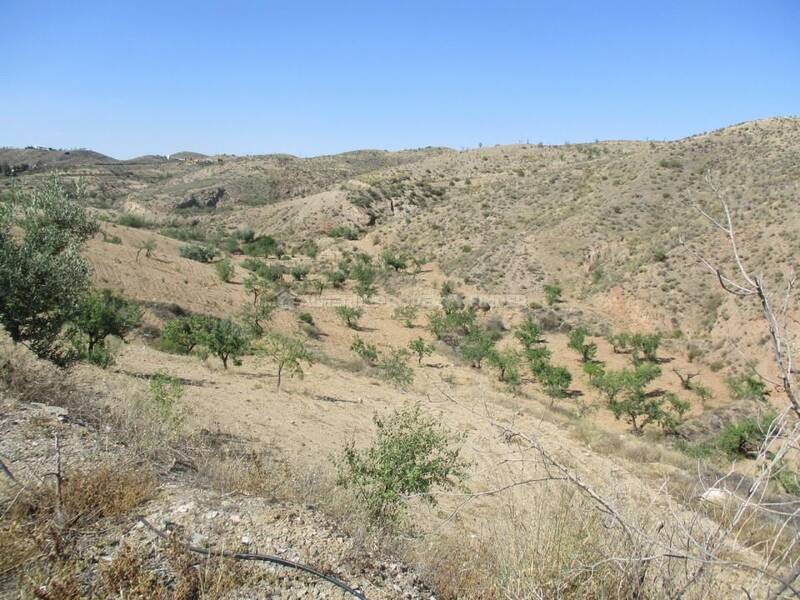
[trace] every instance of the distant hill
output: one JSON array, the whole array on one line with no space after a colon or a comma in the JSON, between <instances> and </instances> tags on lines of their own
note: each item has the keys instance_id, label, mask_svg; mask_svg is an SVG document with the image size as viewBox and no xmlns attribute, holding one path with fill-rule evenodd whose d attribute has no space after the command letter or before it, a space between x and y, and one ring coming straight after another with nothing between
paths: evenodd
<instances>
[{"instance_id":1,"label":"distant hill","mask_svg":"<svg viewBox=\"0 0 800 600\"><path fill-rule=\"evenodd\" d=\"M61 150L31 147L23 149L15 148L0 148L0 163L6 163L10 165L28 164L30 168L40 168L63 167L83 165L94 165L100 163L116 162L116 160L100 153L85 149L69 150Z\"/></svg>"}]
</instances>

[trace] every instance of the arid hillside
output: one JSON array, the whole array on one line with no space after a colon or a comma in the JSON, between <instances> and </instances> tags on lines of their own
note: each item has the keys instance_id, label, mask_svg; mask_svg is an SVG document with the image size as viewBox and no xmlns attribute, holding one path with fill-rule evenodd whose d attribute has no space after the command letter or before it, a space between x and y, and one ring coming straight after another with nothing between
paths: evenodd
<instances>
[{"instance_id":1,"label":"arid hillside","mask_svg":"<svg viewBox=\"0 0 800 600\"><path fill-rule=\"evenodd\" d=\"M361 151L327 157L174 155L128 161L72 159L62 151L1 151L0 162L30 166L0 178L4 201L55 176L100 224L82 247L94 286L135 303L142 317L123 338L100 339L105 353L35 382L39 368L26 349L3 338L0 372L6 418L0 456L12 472L31 472L12 524L4 523L9 553L0 590L58 589L54 582L138 595L94 563L128 567L145 587L141 564L157 565L159 593L166 597L189 576L169 545L150 548L137 513L207 548L280 553L336 573L376 598L657 598L766 597L797 570L800 484L797 449L759 448L776 413L796 432L782 386L764 384L776 377L768 328L756 298L725 294L699 257L732 270L730 246L696 208L721 219L722 201L729 203L743 261L751 272L762 273L777 306L800 252L800 118L746 123L676 141L502 146L464 150ZM463 473L448 473L431 495L424 486L358 488L375 473L352 468L358 450L378 444L394 413L414 423L414 409L457 439ZM39 481L62 452L84 478L92 461L146 478L146 490L118 512L82 521L71 538L60 521L61 501ZM245 598L249 589L283 598L337 597L338 592L304 578L242 569L226 579L212 560L191 579L195 598ZM25 552L59 551L59 534L75 545L76 557L22 576ZM439 439L433 434L371 456L389 478L392 461ZM26 513L34 493L47 498L52 515ZM402 506L401 517L371 509L375 497ZM64 406L72 417L40 407L26 408L31 400ZM760 481L765 460L776 464L776 477ZM49 441L56 431L67 441L63 450ZM36 440L36 453L25 448L25 436ZM760 489L757 510L747 493ZM7 487L11 508L19 487ZM93 451L80 449L81 434ZM118 553L130 544L133 558Z\"/></svg>"}]
</instances>

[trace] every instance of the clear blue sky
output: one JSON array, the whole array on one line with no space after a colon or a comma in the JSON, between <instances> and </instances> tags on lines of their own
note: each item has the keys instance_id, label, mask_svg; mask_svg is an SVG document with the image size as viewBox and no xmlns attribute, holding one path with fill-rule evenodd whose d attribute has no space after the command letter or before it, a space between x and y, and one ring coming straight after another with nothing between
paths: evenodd
<instances>
[{"instance_id":1,"label":"clear blue sky","mask_svg":"<svg viewBox=\"0 0 800 600\"><path fill-rule=\"evenodd\" d=\"M626 138L675 138L745 120L800 113L800 1L683 1L438 1L222 2L22 1L0 0L2 24L0 39L0 146L88 147L123 159L146 153L164 154L186 149L204 152L322 154L360 148L395 149L430 145L465 146L523 141L554 143Z\"/></svg>"}]
</instances>

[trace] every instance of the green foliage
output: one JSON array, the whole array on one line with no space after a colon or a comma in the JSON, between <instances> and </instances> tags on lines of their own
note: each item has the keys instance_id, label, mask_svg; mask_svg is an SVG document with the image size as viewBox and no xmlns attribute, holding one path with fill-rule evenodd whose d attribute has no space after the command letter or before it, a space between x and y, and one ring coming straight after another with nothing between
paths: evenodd
<instances>
[{"instance_id":1,"label":"green foliage","mask_svg":"<svg viewBox=\"0 0 800 600\"><path fill-rule=\"evenodd\" d=\"M371 365L377 364L379 357L379 353L375 345L364 342L360 337L356 336L351 345L351 350L358 356L367 363Z\"/></svg>"},{"instance_id":2,"label":"green foliage","mask_svg":"<svg viewBox=\"0 0 800 600\"><path fill-rule=\"evenodd\" d=\"M298 318L300 321L305 323L309 325L313 325L314 321L313 317L310 313L306 312L303 312L299 313Z\"/></svg>"},{"instance_id":3,"label":"green foliage","mask_svg":"<svg viewBox=\"0 0 800 600\"><path fill-rule=\"evenodd\" d=\"M230 282L233 277L235 269L233 264L231 260L226 257L215 264L215 269L219 277L222 281L227 283Z\"/></svg>"},{"instance_id":4,"label":"green foliage","mask_svg":"<svg viewBox=\"0 0 800 600\"><path fill-rule=\"evenodd\" d=\"M520 373L519 369L521 360L521 354L512 348L500 351L495 350L489 353L487 357L488 363L498 371L498 377L500 381L507 384L511 390L516 390L520 384Z\"/></svg>"},{"instance_id":5,"label":"green foliage","mask_svg":"<svg viewBox=\"0 0 800 600\"><path fill-rule=\"evenodd\" d=\"M408 260L406 256L388 248L382 252L381 257L385 266L392 269L396 272L398 272L407 268Z\"/></svg>"},{"instance_id":6,"label":"green foliage","mask_svg":"<svg viewBox=\"0 0 800 600\"><path fill-rule=\"evenodd\" d=\"M310 258L316 258L319 252L319 248L317 243L313 240L308 240L303 242L299 248L300 252Z\"/></svg>"},{"instance_id":7,"label":"green foliage","mask_svg":"<svg viewBox=\"0 0 800 600\"><path fill-rule=\"evenodd\" d=\"M748 419L728 425L720 434L717 440L717 447L731 459L755 456L765 441L775 418L775 414L767 414L758 419Z\"/></svg>"},{"instance_id":8,"label":"green foliage","mask_svg":"<svg viewBox=\"0 0 800 600\"><path fill-rule=\"evenodd\" d=\"M484 330L476 327L469 331L459 346L459 350L463 358L469 362L475 368L481 368L482 362L493 350L495 342Z\"/></svg>"},{"instance_id":9,"label":"green foliage","mask_svg":"<svg viewBox=\"0 0 800 600\"><path fill-rule=\"evenodd\" d=\"M147 410L161 423L172 429L177 429L183 421L183 413L180 408L179 403L184 391L183 383L178 379L171 376L162 370L155 373L152 377L149 385Z\"/></svg>"},{"instance_id":10,"label":"green foliage","mask_svg":"<svg viewBox=\"0 0 800 600\"><path fill-rule=\"evenodd\" d=\"M568 369L564 367L547 364L540 372L537 377L544 388L545 392L551 399L551 404L557 399L566 397L569 391L569 387L572 382L572 376Z\"/></svg>"},{"instance_id":11,"label":"green foliage","mask_svg":"<svg viewBox=\"0 0 800 600\"><path fill-rule=\"evenodd\" d=\"M632 349L632 334L625 332L624 332L608 336L608 340L612 347L614 353L621 353L630 352Z\"/></svg>"},{"instance_id":12,"label":"green foliage","mask_svg":"<svg viewBox=\"0 0 800 600\"><path fill-rule=\"evenodd\" d=\"M102 236L104 242L115 245L122 245L122 240L119 236L115 235L108 236L105 232L101 231Z\"/></svg>"},{"instance_id":13,"label":"green foliage","mask_svg":"<svg viewBox=\"0 0 800 600\"><path fill-rule=\"evenodd\" d=\"M213 355L221 360L225 369L228 369L228 361L232 359L236 365L240 358L248 351L250 338L244 329L229 318L221 319L211 318L206 321L206 326L200 333L200 343Z\"/></svg>"},{"instance_id":14,"label":"green foliage","mask_svg":"<svg viewBox=\"0 0 800 600\"><path fill-rule=\"evenodd\" d=\"M409 304L407 305L398 306L394 309L392 317L396 320L402 321L405 327L409 328L413 328L413 322L417 315L418 311L418 307L414 305Z\"/></svg>"},{"instance_id":15,"label":"green foliage","mask_svg":"<svg viewBox=\"0 0 800 600\"><path fill-rule=\"evenodd\" d=\"M377 366L380 371L383 378L400 388L405 388L413 382L414 377L414 373L412 369L407 363L410 355L408 350L401 348L395 348L381 355Z\"/></svg>"},{"instance_id":16,"label":"green foliage","mask_svg":"<svg viewBox=\"0 0 800 600\"><path fill-rule=\"evenodd\" d=\"M588 362L593 361L597 353L597 345L594 343L586 343L587 330L583 326L579 326L571 331L568 346L579 353L583 362Z\"/></svg>"},{"instance_id":17,"label":"green foliage","mask_svg":"<svg viewBox=\"0 0 800 600\"><path fill-rule=\"evenodd\" d=\"M358 240L361 234L359 230L350 226L344 225L340 225L331 229L328 233L329 236L335 238L341 238L349 240Z\"/></svg>"},{"instance_id":18,"label":"green foliage","mask_svg":"<svg viewBox=\"0 0 800 600\"><path fill-rule=\"evenodd\" d=\"M263 343L257 349L257 353L270 359L277 365L277 389L280 389L284 370L292 378L296 376L302 379L304 375L302 363L307 363L310 367L313 363L313 357L302 340L274 333L267 336Z\"/></svg>"},{"instance_id":19,"label":"green foliage","mask_svg":"<svg viewBox=\"0 0 800 600\"><path fill-rule=\"evenodd\" d=\"M109 290L89 292L81 302L72 320L73 330L70 334L71 340L81 355L102 366L107 366L112 363L110 354L103 347L103 343L108 336L112 335L124 340L125 336L140 324L143 313L142 309L138 304L115 295Z\"/></svg>"},{"instance_id":20,"label":"green foliage","mask_svg":"<svg viewBox=\"0 0 800 600\"><path fill-rule=\"evenodd\" d=\"M327 271L324 274L330 283L334 288L341 288L345 282L347 278L346 273L339 269Z\"/></svg>"},{"instance_id":21,"label":"green foliage","mask_svg":"<svg viewBox=\"0 0 800 600\"><path fill-rule=\"evenodd\" d=\"M524 351L528 351L536 345L542 343L541 334L541 330L539 326L529 314L525 319L521 325L515 330L514 335L520 343Z\"/></svg>"},{"instance_id":22,"label":"green foliage","mask_svg":"<svg viewBox=\"0 0 800 600\"><path fill-rule=\"evenodd\" d=\"M129 213L124 213L118 217L117 222L120 225L132 228L147 228L151 226L150 222L142 216Z\"/></svg>"},{"instance_id":23,"label":"green foliage","mask_svg":"<svg viewBox=\"0 0 800 600\"><path fill-rule=\"evenodd\" d=\"M375 418L377 433L372 445L365 449L357 450L352 442L346 445L338 462L337 485L352 489L374 524L385 525L395 523L402 516L408 496L418 496L433 506L437 503L431 492L437 488L448 490L458 486L466 479L470 465L460 457L459 438L453 437L449 431L434 419L423 415L417 407L394 412L385 419Z\"/></svg>"},{"instance_id":24,"label":"green foliage","mask_svg":"<svg viewBox=\"0 0 800 600\"><path fill-rule=\"evenodd\" d=\"M302 281L306 278L309 273L309 267L305 265L297 265L292 268L290 272L293 279L297 281Z\"/></svg>"},{"instance_id":25,"label":"green foliage","mask_svg":"<svg viewBox=\"0 0 800 600\"><path fill-rule=\"evenodd\" d=\"M532 375L541 382L544 375L550 364L551 351L544 345L539 344L533 346L525 351L524 355L529 365Z\"/></svg>"},{"instance_id":26,"label":"green foliage","mask_svg":"<svg viewBox=\"0 0 800 600\"><path fill-rule=\"evenodd\" d=\"M754 374L744 374L734 377L730 377L727 382L731 395L738 400L749 400L766 402L768 393L767 387L763 380L758 376Z\"/></svg>"},{"instance_id":27,"label":"green foliage","mask_svg":"<svg viewBox=\"0 0 800 600\"><path fill-rule=\"evenodd\" d=\"M352 329L358 329L358 321L363 315L363 309L356 307L343 305L336 307L335 312L346 326Z\"/></svg>"},{"instance_id":28,"label":"green foliage","mask_svg":"<svg viewBox=\"0 0 800 600\"><path fill-rule=\"evenodd\" d=\"M800 474L799 474L788 467L785 462L781 462L777 467L772 474L772 480L776 481L787 493L797 496L800 496Z\"/></svg>"},{"instance_id":29,"label":"green foliage","mask_svg":"<svg viewBox=\"0 0 800 600\"><path fill-rule=\"evenodd\" d=\"M185 244L179 247L179 255L184 258L190 259L202 263L208 263L212 261L217 254L217 250L214 248L209 246L196 244Z\"/></svg>"},{"instance_id":30,"label":"green foliage","mask_svg":"<svg viewBox=\"0 0 800 600\"><path fill-rule=\"evenodd\" d=\"M351 270L351 274L356 282L355 291L360 298L366 303L377 293L377 289L374 284L377 274L374 268L370 263L360 261L355 264Z\"/></svg>"},{"instance_id":31,"label":"green foliage","mask_svg":"<svg viewBox=\"0 0 800 600\"><path fill-rule=\"evenodd\" d=\"M144 252L146 258L150 258L157 247L157 242L153 239L148 239L140 242L136 245L137 250L136 257L136 262L138 263L141 253Z\"/></svg>"},{"instance_id":32,"label":"green foliage","mask_svg":"<svg viewBox=\"0 0 800 600\"><path fill-rule=\"evenodd\" d=\"M259 295L255 303L244 306L240 314L242 321L252 337L259 337L265 333L265 322L270 321L273 313L277 306L270 295Z\"/></svg>"},{"instance_id":33,"label":"green foliage","mask_svg":"<svg viewBox=\"0 0 800 600\"><path fill-rule=\"evenodd\" d=\"M544 290L547 304L552 306L560 301L563 290L559 285L555 284L549 284L544 286Z\"/></svg>"},{"instance_id":34,"label":"green foliage","mask_svg":"<svg viewBox=\"0 0 800 600\"><path fill-rule=\"evenodd\" d=\"M163 349L167 351L182 354L190 354L198 344L202 342L202 334L206 330L209 320L214 318L204 315L191 315L169 320L163 328L161 334L161 344Z\"/></svg>"},{"instance_id":35,"label":"green foliage","mask_svg":"<svg viewBox=\"0 0 800 600\"><path fill-rule=\"evenodd\" d=\"M409 343L409 350L418 356L418 364L420 365L423 358L432 354L434 350L434 346L432 344L428 344L422 337L417 337Z\"/></svg>"},{"instance_id":36,"label":"green foliage","mask_svg":"<svg viewBox=\"0 0 800 600\"><path fill-rule=\"evenodd\" d=\"M255 232L251 228L245 228L237 230L235 234L235 238L245 243L250 243L254 241L255 237Z\"/></svg>"},{"instance_id":37,"label":"green foliage","mask_svg":"<svg viewBox=\"0 0 800 600\"><path fill-rule=\"evenodd\" d=\"M660 334L633 334L630 338L632 353L631 357L635 365L645 361L654 363L658 362L657 352L660 345L661 339Z\"/></svg>"},{"instance_id":38,"label":"green foliage","mask_svg":"<svg viewBox=\"0 0 800 600\"><path fill-rule=\"evenodd\" d=\"M71 353L65 353L59 339L63 327L76 311L90 286L89 265L80 253L82 244L98 231L97 223L88 216L78 203L80 195L69 195L58 179L52 178L27 192L15 191L9 201L0 202L0 321L14 341L24 344L40 357L47 358L63 364L69 360Z\"/></svg>"},{"instance_id":39,"label":"green foliage","mask_svg":"<svg viewBox=\"0 0 800 600\"><path fill-rule=\"evenodd\" d=\"M475 327L475 315L472 311L466 310L460 310L447 313L440 311L434 311L428 315L429 323L429 329L436 339L443 341L452 347L458 347L463 341L464 337L468 335Z\"/></svg>"},{"instance_id":40,"label":"green foliage","mask_svg":"<svg viewBox=\"0 0 800 600\"><path fill-rule=\"evenodd\" d=\"M668 432L673 432L689 407L689 403L682 400L672 393L651 394L645 391L646 387L661 374L661 370L655 363L643 362L633 368L628 368L617 371L608 371L602 370L590 376L591 383L606 395L609 408L617 419L624 418L631 426L634 432L638 434L649 424L657 424Z\"/></svg>"},{"instance_id":41,"label":"green foliage","mask_svg":"<svg viewBox=\"0 0 800 600\"><path fill-rule=\"evenodd\" d=\"M279 242L269 235L260 236L243 245L243 252L249 256L266 257L274 255L279 258L283 255L283 251Z\"/></svg>"}]
</instances>

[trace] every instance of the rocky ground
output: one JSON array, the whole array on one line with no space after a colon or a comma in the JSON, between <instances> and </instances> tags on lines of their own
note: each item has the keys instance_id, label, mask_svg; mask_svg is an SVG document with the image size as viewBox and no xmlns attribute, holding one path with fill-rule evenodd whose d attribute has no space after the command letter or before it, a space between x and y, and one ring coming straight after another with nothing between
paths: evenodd
<instances>
[{"instance_id":1,"label":"rocky ground","mask_svg":"<svg viewBox=\"0 0 800 600\"><path fill-rule=\"evenodd\" d=\"M145 572L178 594L187 577L175 568L175 549L183 542L211 550L269 554L314 567L351 585L369 598L432 598L412 571L402 564L362 548L333 522L314 508L235 493L226 493L199 487L195 475L172 472L159 475L154 483L143 480L139 486L150 488L144 501L122 514L100 518L83 528L68 560L81 566L79 579L88 590L100 575L110 572L124 554L133 552ZM118 471L135 471L139 467L109 435L72 419L66 410L52 406L3 400L0 406L0 456L16 481L4 475L0 484L3 501L3 530L15 513L12 506L30 489L55 484L59 453L65 490L72 475L112 463ZM205 573L200 590L186 597L243 599L260 598L342 598L348 595L326 581L292 569L260 562L243 562L219 558L208 560L196 553L180 553L183 567ZM4 568L0 588L1 598L35 597L61 598L55 578L37 579L37 563L48 558L41 548L22 559L25 570ZM176 542L164 541L139 520L141 516L159 530L168 531ZM133 493L117 487L110 492L119 496ZM96 499L98 506L109 499Z\"/></svg>"}]
</instances>

